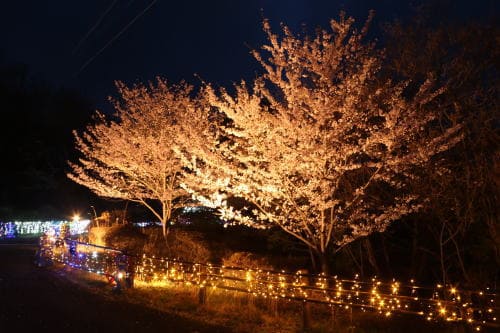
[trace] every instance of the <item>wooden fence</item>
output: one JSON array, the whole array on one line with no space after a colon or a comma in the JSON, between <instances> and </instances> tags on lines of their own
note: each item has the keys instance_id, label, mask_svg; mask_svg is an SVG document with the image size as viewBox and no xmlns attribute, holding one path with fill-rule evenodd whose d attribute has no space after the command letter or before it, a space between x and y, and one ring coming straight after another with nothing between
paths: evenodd
<instances>
[{"instance_id":1,"label":"wooden fence","mask_svg":"<svg viewBox=\"0 0 500 333\"><path fill-rule=\"evenodd\" d=\"M56 261L72 267L107 276L119 287L133 285L133 280L140 280L148 284L179 284L192 286L198 288L199 303L207 303L206 288L216 288L250 294L256 297L293 300L303 303L304 326L308 327L309 317L309 304L317 303L332 307L358 307L362 309L371 309L389 317L393 313L405 313L421 317L425 320L432 321L462 322L479 329L485 326L500 327L497 321L499 309L496 305L498 295L490 290L461 290L452 286L443 286L438 284L432 288L417 286L413 280L406 283L395 281L382 281L375 278L368 281L362 281L356 277L352 279L342 279L335 276L314 275L299 271L295 273L235 267L217 266L205 263L195 263L171 259L129 255L119 250L70 240L44 236L40 240L39 258L47 260Z\"/></svg>"}]
</instances>

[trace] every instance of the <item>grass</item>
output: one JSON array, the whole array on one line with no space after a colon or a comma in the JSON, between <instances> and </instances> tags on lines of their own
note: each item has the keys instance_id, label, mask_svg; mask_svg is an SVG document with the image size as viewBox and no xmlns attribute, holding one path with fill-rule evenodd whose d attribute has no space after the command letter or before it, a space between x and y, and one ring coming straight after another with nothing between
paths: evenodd
<instances>
[{"instance_id":1,"label":"grass","mask_svg":"<svg viewBox=\"0 0 500 333\"><path fill-rule=\"evenodd\" d=\"M266 302L261 300L252 300L246 295L230 291L209 289L207 292L206 303L202 305L198 304L198 288L172 285L165 287L158 287L152 288L144 284L139 283L134 289L126 291L126 296L129 301L144 304L163 311L172 312L185 318L196 319L211 324L227 327L236 332L295 332L300 331L299 322L288 316L274 316L266 311Z\"/></svg>"},{"instance_id":2,"label":"grass","mask_svg":"<svg viewBox=\"0 0 500 333\"><path fill-rule=\"evenodd\" d=\"M206 304L199 304L198 287L188 286L172 283L153 286L137 280L134 287L118 294L112 292L111 287L105 277L94 274L59 266L55 268L63 273L67 278L94 293L99 293L111 298L156 309L163 312L174 314L184 319L200 321L208 324L225 327L233 332L242 333L250 332L269 333L286 333L303 332L303 320L302 303L280 299L276 301L260 298L237 292L210 288L206 290ZM472 327L450 323L440 323L426 322L423 318L399 314L393 314L389 318L372 311L362 311L356 308L336 308L334 313L330 307L321 304L310 304L311 326L307 332L314 333L324 333L343 332L362 333L403 332L407 333L428 332L464 333L473 332ZM491 330L483 329L486 333Z\"/></svg>"}]
</instances>

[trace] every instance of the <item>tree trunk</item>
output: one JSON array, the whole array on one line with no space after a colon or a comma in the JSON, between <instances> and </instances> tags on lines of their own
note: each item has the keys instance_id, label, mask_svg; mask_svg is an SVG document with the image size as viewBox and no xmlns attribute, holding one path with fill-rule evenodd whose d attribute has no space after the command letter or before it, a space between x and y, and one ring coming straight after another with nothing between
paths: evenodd
<instances>
[{"instance_id":1,"label":"tree trunk","mask_svg":"<svg viewBox=\"0 0 500 333\"><path fill-rule=\"evenodd\" d=\"M167 225L167 221L161 221L162 226L162 230L164 238L166 239L169 231L169 229Z\"/></svg>"},{"instance_id":2,"label":"tree trunk","mask_svg":"<svg viewBox=\"0 0 500 333\"><path fill-rule=\"evenodd\" d=\"M318 269L315 257L315 251L310 247L308 247L309 253L311 260L312 268L314 272L318 271Z\"/></svg>"},{"instance_id":3,"label":"tree trunk","mask_svg":"<svg viewBox=\"0 0 500 333\"><path fill-rule=\"evenodd\" d=\"M363 277L364 275L362 263L362 256L359 263L357 259L351 248L352 243L344 247L344 251L350 256L352 261L355 265L357 269L357 272Z\"/></svg>"},{"instance_id":4,"label":"tree trunk","mask_svg":"<svg viewBox=\"0 0 500 333\"><path fill-rule=\"evenodd\" d=\"M322 252L321 250L315 248L309 247L309 251L311 258L311 262L315 273L323 273L328 276L330 272L328 260L326 252ZM318 261L315 261L317 257ZM318 266L319 263L319 268Z\"/></svg>"},{"instance_id":5,"label":"tree trunk","mask_svg":"<svg viewBox=\"0 0 500 333\"><path fill-rule=\"evenodd\" d=\"M412 240L411 259L410 276L414 277L418 276L417 272L419 267L422 267L417 263L419 263L418 258L418 241L419 233L418 226L416 221L412 221L412 235L411 233Z\"/></svg>"},{"instance_id":6,"label":"tree trunk","mask_svg":"<svg viewBox=\"0 0 500 333\"><path fill-rule=\"evenodd\" d=\"M394 275L391 267L389 254L386 243L384 234L381 234L381 243L384 257L385 263L385 272L392 276Z\"/></svg>"},{"instance_id":7,"label":"tree trunk","mask_svg":"<svg viewBox=\"0 0 500 333\"><path fill-rule=\"evenodd\" d=\"M330 273L330 269L327 256L325 252L322 252L318 251L318 256L320 264L321 273L322 273L328 276Z\"/></svg>"},{"instance_id":8,"label":"tree trunk","mask_svg":"<svg viewBox=\"0 0 500 333\"><path fill-rule=\"evenodd\" d=\"M368 260L370 264L373 268L375 271L376 275L380 275L380 270L377 263L375 256L373 252L373 247L372 247L370 239L367 237L363 240L364 249L365 248Z\"/></svg>"},{"instance_id":9,"label":"tree trunk","mask_svg":"<svg viewBox=\"0 0 500 333\"><path fill-rule=\"evenodd\" d=\"M442 284L446 286L447 274L445 266L444 249L444 238L445 222L442 222L442 226L439 238L440 261L442 278Z\"/></svg>"},{"instance_id":10,"label":"tree trunk","mask_svg":"<svg viewBox=\"0 0 500 333\"><path fill-rule=\"evenodd\" d=\"M168 225L168 221L164 218L165 219L161 221L162 226L163 236L165 243L166 249L167 247L167 252L169 257L171 256L171 252L168 240L168 236L169 230Z\"/></svg>"},{"instance_id":11,"label":"tree trunk","mask_svg":"<svg viewBox=\"0 0 500 333\"><path fill-rule=\"evenodd\" d=\"M163 235L165 238L166 240L169 230L169 222L171 215L171 211L170 206L168 202L162 202L162 216L161 214L162 219L161 222L163 230Z\"/></svg>"},{"instance_id":12,"label":"tree trunk","mask_svg":"<svg viewBox=\"0 0 500 333\"><path fill-rule=\"evenodd\" d=\"M125 206L124 211L123 209L122 224L123 224L127 223L126 222L127 211L129 203L129 202L127 199Z\"/></svg>"}]
</instances>

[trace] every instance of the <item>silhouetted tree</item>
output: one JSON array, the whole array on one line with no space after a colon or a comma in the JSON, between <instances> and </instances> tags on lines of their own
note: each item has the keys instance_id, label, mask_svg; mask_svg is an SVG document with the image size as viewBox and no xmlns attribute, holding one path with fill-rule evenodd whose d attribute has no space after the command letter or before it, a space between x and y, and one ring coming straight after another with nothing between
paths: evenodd
<instances>
[{"instance_id":1,"label":"silhouetted tree","mask_svg":"<svg viewBox=\"0 0 500 333\"><path fill-rule=\"evenodd\" d=\"M500 54L498 43L499 30L496 22L474 23L448 20L441 22L442 7L439 12L433 3L423 7L409 23L396 22L387 26L387 75L391 77L412 78L417 82L424 80L429 72L434 73L436 79L449 87L440 96L437 103L432 103L421 111L437 116L433 132L441 132L451 124L463 123L464 140L435 162L438 167L426 169L426 180L417 184L415 191L429 194L427 214L429 221L413 228L415 235L424 234L418 242L413 242L415 247L424 247L438 259L440 275L444 283L451 277L456 280L463 279L470 282L472 274L484 281L491 280L498 270L487 268L489 276L478 277L480 270L472 270L480 261L485 260L483 267L491 267L491 260L500 266L499 179L498 173L500 157L499 148L499 90L498 61Z\"/></svg>"}]
</instances>

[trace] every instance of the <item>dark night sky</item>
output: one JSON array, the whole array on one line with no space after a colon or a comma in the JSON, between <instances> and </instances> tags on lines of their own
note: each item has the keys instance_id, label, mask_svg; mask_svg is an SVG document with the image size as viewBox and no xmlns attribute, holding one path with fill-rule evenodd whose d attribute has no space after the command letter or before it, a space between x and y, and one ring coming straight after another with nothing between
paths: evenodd
<instances>
[{"instance_id":1,"label":"dark night sky","mask_svg":"<svg viewBox=\"0 0 500 333\"><path fill-rule=\"evenodd\" d=\"M380 24L397 19L405 20L413 15L409 2L402 0L193 0L175 1L159 0L50 0L13 0L1 2L0 10L0 104L0 157L4 162L0 166L0 216L53 216L75 210L88 211L90 205L98 206L96 199L82 187L71 182L65 175L68 160L76 159L71 129L81 128L90 120L89 112L93 109L112 111L107 96L116 96L115 79L130 84L148 81L160 76L174 82L184 79L192 83L198 83L197 74L204 80L222 86L227 86L242 79L252 79L261 68L249 54L250 48L259 48L265 40L260 24L263 16L269 18L276 31L282 21L297 33L304 23L310 32L319 26L326 28L330 18L336 18L342 8L362 25L370 9L375 9L376 15L370 37L380 37ZM412 0L415 5L421 1L447 3L433 12L435 21L468 20L492 21L498 14L498 0ZM27 81L23 71L17 64L27 65ZM79 94L91 102L82 101Z\"/></svg>"},{"instance_id":2,"label":"dark night sky","mask_svg":"<svg viewBox=\"0 0 500 333\"><path fill-rule=\"evenodd\" d=\"M249 47L256 48L262 44L264 36L260 26L262 12L275 26L282 21L297 31L303 23L312 28L319 26L327 27L329 18L336 17L341 8L361 22L366 18L369 9L376 9L376 23L404 17L409 13L409 3L402 0L380 0L376 1L360 0L327 1L311 0L222 0L218 1L196 0L173 1L161 0L97 0L75 1L60 0L44 1L18 1L4 2L0 11L0 56L8 63L26 63L32 73L56 85L74 88L90 99L99 109L107 106L106 97L115 93L113 80L122 80L127 83L142 82L161 76L173 81L184 79L195 83L194 73L198 74L205 80L222 85L227 85L242 78L251 78L259 67L249 54ZM493 13L498 6L494 0L483 0L470 3L466 1L454 1L452 7L458 17L476 16L485 17Z\"/></svg>"}]
</instances>

